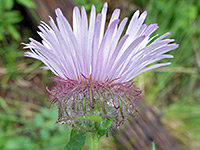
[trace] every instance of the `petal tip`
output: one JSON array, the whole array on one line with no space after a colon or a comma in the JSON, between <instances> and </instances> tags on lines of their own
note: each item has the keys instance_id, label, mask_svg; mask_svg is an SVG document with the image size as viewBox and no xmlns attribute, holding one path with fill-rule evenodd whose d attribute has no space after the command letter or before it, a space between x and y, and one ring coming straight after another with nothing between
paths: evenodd
<instances>
[{"instance_id":1,"label":"petal tip","mask_svg":"<svg viewBox=\"0 0 200 150\"><path fill-rule=\"evenodd\" d=\"M105 2L104 5L104 7L108 7L108 2Z\"/></svg>"}]
</instances>

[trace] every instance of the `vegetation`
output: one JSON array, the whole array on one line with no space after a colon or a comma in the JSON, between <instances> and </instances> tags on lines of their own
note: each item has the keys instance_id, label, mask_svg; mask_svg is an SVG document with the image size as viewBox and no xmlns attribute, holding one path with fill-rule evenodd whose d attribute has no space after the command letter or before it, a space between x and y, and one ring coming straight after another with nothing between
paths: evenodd
<instances>
[{"instance_id":1,"label":"vegetation","mask_svg":"<svg viewBox=\"0 0 200 150\"><path fill-rule=\"evenodd\" d=\"M144 8L148 10L147 24L154 23L158 23L160 27L157 33L162 34L169 31L173 34L169 37L176 39L176 42L180 44L179 48L171 53L175 56L172 60L172 64L168 67L158 69L154 72L149 72L144 75L141 79L144 85L143 86L145 93L145 97L147 101L155 107L160 108L163 113L163 119L171 134L175 136L178 141L180 142L184 149L193 149L195 150L200 148L200 145L198 141L200 141L200 136L196 133L200 133L200 129L199 125L200 119L199 120L200 112L200 102L199 104L200 96L200 49L199 45L200 41L200 1L196 0L192 1L188 0L183 1L175 0L166 0L158 1L152 0L146 4Z\"/></svg>"},{"instance_id":2,"label":"vegetation","mask_svg":"<svg viewBox=\"0 0 200 150\"><path fill-rule=\"evenodd\" d=\"M51 111L47 109L49 96L45 93L45 86L48 81L48 72L37 69L43 65L38 61L24 58L21 42L26 42L29 36L31 36L31 31L29 27L24 25L24 17L20 11L23 6L32 9L36 6L32 0L0 0L0 149L5 150L29 150L42 149L47 150L62 149L66 144L69 139L71 128L61 125L55 125L54 123L57 118L57 111L54 106ZM147 24L158 23L160 28L155 34L162 34L169 31L173 33L169 37L176 39L176 43L180 43L180 48L171 53L175 56L172 60L172 65L167 67L148 72L138 77L137 80L138 86L143 90L143 94L147 102L159 112L163 112L162 120L168 130L177 140L185 150L189 149L194 150L200 149L200 134L200 126L200 70L200 15L200 0L187 0L183 1L177 0L126 0L126 2L138 9L148 11ZM88 12L93 1L87 0L75 0L80 5L87 5L86 8ZM98 0L94 0L98 11L99 11L103 3ZM126 11L126 15L130 15L136 10ZM111 1L110 5L115 2ZM155 149L154 143L152 148Z\"/></svg>"}]
</instances>

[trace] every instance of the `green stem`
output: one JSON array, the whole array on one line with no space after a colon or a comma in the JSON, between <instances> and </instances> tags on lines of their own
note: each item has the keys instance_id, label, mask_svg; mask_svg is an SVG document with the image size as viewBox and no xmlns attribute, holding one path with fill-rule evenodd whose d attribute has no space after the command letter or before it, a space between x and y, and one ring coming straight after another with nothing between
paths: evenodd
<instances>
[{"instance_id":1,"label":"green stem","mask_svg":"<svg viewBox=\"0 0 200 150\"><path fill-rule=\"evenodd\" d=\"M88 150L98 150L98 143L99 139L98 138L98 134L95 132L87 132L87 136Z\"/></svg>"}]
</instances>

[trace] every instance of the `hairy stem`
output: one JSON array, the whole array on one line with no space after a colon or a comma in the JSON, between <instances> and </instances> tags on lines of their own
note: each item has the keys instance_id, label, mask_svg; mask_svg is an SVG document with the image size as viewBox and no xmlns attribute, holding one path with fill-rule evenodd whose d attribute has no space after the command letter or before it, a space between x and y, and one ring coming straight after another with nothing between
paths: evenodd
<instances>
[{"instance_id":1,"label":"hairy stem","mask_svg":"<svg viewBox=\"0 0 200 150\"><path fill-rule=\"evenodd\" d=\"M95 132L87 132L87 136L88 150L98 150L98 143L99 139L98 138L98 134Z\"/></svg>"}]
</instances>

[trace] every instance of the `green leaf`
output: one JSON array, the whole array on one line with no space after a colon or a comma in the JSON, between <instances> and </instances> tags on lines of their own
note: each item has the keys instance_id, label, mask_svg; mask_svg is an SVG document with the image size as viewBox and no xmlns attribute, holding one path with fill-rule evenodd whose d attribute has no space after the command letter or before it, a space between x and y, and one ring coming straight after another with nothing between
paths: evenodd
<instances>
[{"instance_id":1,"label":"green leaf","mask_svg":"<svg viewBox=\"0 0 200 150\"><path fill-rule=\"evenodd\" d=\"M152 142L152 150L156 150L155 144L156 143Z\"/></svg>"},{"instance_id":2,"label":"green leaf","mask_svg":"<svg viewBox=\"0 0 200 150\"><path fill-rule=\"evenodd\" d=\"M4 11L4 4L3 6L4 1L0 0L0 13Z\"/></svg>"},{"instance_id":3,"label":"green leaf","mask_svg":"<svg viewBox=\"0 0 200 150\"><path fill-rule=\"evenodd\" d=\"M40 131L40 135L43 140L48 140L51 136L50 135L50 131L46 129L41 129Z\"/></svg>"},{"instance_id":4,"label":"green leaf","mask_svg":"<svg viewBox=\"0 0 200 150\"><path fill-rule=\"evenodd\" d=\"M4 27L0 25L0 41L3 41L4 37L5 39L4 34ZM2 51L1 50L1 52L2 52Z\"/></svg>"},{"instance_id":5,"label":"green leaf","mask_svg":"<svg viewBox=\"0 0 200 150\"><path fill-rule=\"evenodd\" d=\"M4 6L6 10L11 10L14 6L14 0L3 0L4 2Z\"/></svg>"},{"instance_id":6,"label":"green leaf","mask_svg":"<svg viewBox=\"0 0 200 150\"><path fill-rule=\"evenodd\" d=\"M111 119L109 120L106 118L104 118L103 121L99 122L95 125L97 132L99 136L99 138L105 135L107 132L111 127L113 123L113 118L109 118Z\"/></svg>"},{"instance_id":7,"label":"green leaf","mask_svg":"<svg viewBox=\"0 0 200 150\"><path fill-rule=\"evenodd\" d=\"M5 25L5 26L9 24L13 24L18 23L23 19L19 11L15 10L11 10L13 11L4 12L6 13L1 14L0 23Z\"/></svg>"},{"instance_id":8,"label":"green leaf","mask_svg":"<svg viewBox=\"0 0 200 150\"><path fill-rule=\"evenodd\" d=\"M8 31L12 37L16 40L20 40L21 38L20 34L16 28L12 25L10 25L6 28L8 28Z\"/></svg>"},{"instance_id":9,"label":"green leaf","mask_svg":"<svg viewBox=\"0 0 200 150\"><path fill-rule=\"evenodd\" d=\"M71 134L70 140L66 146L65 147L66 150L81 150L85 143L86 139L86 132L82 131L77 131L79 130L72 129Z\"/></svg>"},{"instance_id":10,"label":"green leaf","mask_svg":"<svg viewBox=\"0 0 200 150\"><path fill-rule=\"evenodd\" d=\"M16 0L17 2L18 3L23 6L31 8L35 8L36 7L35 3L31 0Z\"/></svg>"},{"instance_id":11,"label":"green leaf","mask_svg":"<svg viewBox=\"0 0 200 150\"><path fill-rule=\"evenodd\" d=\"M85 134L85 131L75 130L77 129L72 129L71 132L70 138L71 138L79 134Z\"/></svg>"},{"instance_id":12,"label":"green leaf","mask_svg":"<svg viewBox=\"0 0 200 150\"><path fill-rule=\"evenodd\" d=\"M9 10L13 8L14 4L14 0L0 0L0 12L4 12L5 10Z\"/></svg>"},{"instance_id":13,"label":"green leaf","mask_svg":"<svg viewBox=\"0 0 200 150\"><path fill-rule=\"evenodd\" d=\"M43 117L40 115L36 115L34 119L34 123L37 128L42 128L44 124L44 120L45 121Z\"/></svg>"},{"instance_id":14,"label":"green leaf","mask_svg":"<svg viewBox=\"0 0 200 150\"><path fill-rule=\"evenodd\" d=\"M27 150L25 149L32 150L37 149L36 144L35 146L30 137L20 136L18 137L12 137L5 143L4 148L8 150Z\"/></svg>"}]
</instances>

